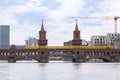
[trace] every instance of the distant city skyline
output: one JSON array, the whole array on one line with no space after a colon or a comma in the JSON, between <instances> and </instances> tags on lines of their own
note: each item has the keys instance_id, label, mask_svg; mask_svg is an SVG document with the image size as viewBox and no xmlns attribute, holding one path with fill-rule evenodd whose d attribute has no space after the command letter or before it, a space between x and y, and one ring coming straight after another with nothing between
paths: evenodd
<instances>
[{"instance_id":1,"label":"distant city skyline","mask_svg":"<svg viewBox=\"0 0 120 80\"><path fill-rule=\"evenodd\" d=\"M70 17L77 17L84 16L82 17L97 16L120 16L120 9L119 11L120 4L119 6L120 1L118 0L78 0L74 1L64 0L21 0L0 0L0 25L10 25L10 43L13 44L17 45L21 45L25 44L25 40L29 38L30 37L35 37L37 40L39 37L39 31L41 27L42 22L41 20L43 19L44 26L47 33L46 33L48 41L48 45L63 45L63 42L71 40L73 36L73 31L75 27L76 22L75 20L77 19L73 19ZM78 19L78 26L81 32L81 38L90 41L91 35L104 35L107 33L114 33L114 20L106 20L86 19ZM120 33L120 20L118 20L118 33Z\"/></svg>"}]
</instances>

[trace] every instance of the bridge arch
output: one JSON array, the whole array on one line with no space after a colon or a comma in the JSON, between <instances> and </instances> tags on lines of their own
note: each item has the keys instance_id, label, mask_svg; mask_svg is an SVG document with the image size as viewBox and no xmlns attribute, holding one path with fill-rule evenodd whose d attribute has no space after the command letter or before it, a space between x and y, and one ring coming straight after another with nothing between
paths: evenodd
<instances>
[{"instance_id":1,"label":"bridge arch","mask_svg":"<svg viewBox=\"0 0 120 80\"><path fill-rule=\"evenodd\" d=\"M16 61L20 61L25 60L27 61L32 60L30 61L34 60L38 62L39 62L39 60L35 58L29 57L30 58L22 57L18 59L16 59Z\"/></svg>"},{"instance_id":2,"label":"bridge arch","mask_svg":"<svg viewBox=\"0 0 120 80\"><path fill-rule=\"evenodd\" d=\"M101 59L105 62L110 62L110 59L101 57L97 59Z\"/></svg>"}]
</instances>

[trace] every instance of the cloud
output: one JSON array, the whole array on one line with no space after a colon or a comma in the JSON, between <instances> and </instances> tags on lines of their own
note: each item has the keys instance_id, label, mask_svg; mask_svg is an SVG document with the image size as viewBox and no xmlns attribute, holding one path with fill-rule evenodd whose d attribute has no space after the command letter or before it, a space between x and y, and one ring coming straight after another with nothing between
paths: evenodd
<instances>
[{"instance_id":1,"label":"cloud","mask_svg":"<svg viewBox=\"0 0 120 80\"><path fill-rule=\"evenodd\" d=\"M37 13L37 12L39 13L45 11L43 10L47 10L43 7L42 6L40 10L35 9L40 7L39 5L41 4L40 0L34 0L28 1L26 4L24 0L23 1L20 1L18 5L14 4L15 5L10 5L11 3L6 2L8 1L4 2L10 6L0 6L0 12L1 10L0 16L0 18L1 16L0 21L1 26L2 24L6 24L10 25L10 35L11 39L10 39L11 44L20 44L20 45L24 44L24 40L28 38L28 37L32 37L35 36L36 38L36 35L34 34L38 33L39 29L40 31L40 26L38 26L38 22L36 25L35 23L37 22L32 21L34 16L36 16L34 13L34 12ZM27 14L31 14L29 13L33 13L34 15L24 16ZM39 3L36 2L40 1L39 2ZM37 15L37 17L38 16L40 15ZM24 1L24 4L23 2ZM37 18L36 19L37 21Z\"/></svg>"},{"instance_id":2,"label":"cloud","mask_svg":"<svg viewBox=\"0 0 120 80\"><path fill-rule=\"evenodd\" d=\"M52 1L44 0L16 0L12 2L13 1L7 0L0 0L0 12L1 10L0 17L0 24L9 24L11 29L11 44L24 44L24 40L28 38L29 37L34 37L38 38L38 33L40 29L41 25L41 19L44 19L44 25L47 32L47 37L49 45L63 45L63 42L70 40L72 40L73 36L73 31L75 27L76 21L75 23L75 18L73 19L71 19L71 17L88 16L86 17L95 16L99 16L97 17L104 16L119 16L120 12L119 10L120 4L119 6L120 1L119 0L115 0L113 4L113 1L111 0L102 0L98 1L92 0L78 0L74 1L64 0L50 0ZM79 28L81 32L81 38L83 39L90 40L91 35L104 35L109 32L114 32L114 20L99 20L93 19L95 20L89 19L78 19L78 22ZM120 28L118 27L118 33L119 31L120 33ZM118 22L118 26L119 26L120 26L119 21Z\"/></svg>"}]
</instances>

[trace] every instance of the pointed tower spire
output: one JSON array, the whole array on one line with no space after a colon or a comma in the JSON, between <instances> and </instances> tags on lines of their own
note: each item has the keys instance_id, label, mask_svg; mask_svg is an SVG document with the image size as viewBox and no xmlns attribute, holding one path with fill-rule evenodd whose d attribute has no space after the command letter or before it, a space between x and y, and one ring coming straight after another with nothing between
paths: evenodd
<instances>
[{"instance_id":1,"label":"pointed tower spire","mask_svg":"<svg viewBox=\"0 0 120 80\"><path fill-rule=\"evenodd\" d=\"M80 35L80 30L78 28L77 20L76 18L76 23L75 30L73 32L73 36L72 45L81 45L82 43L82 41Z\"/></svg>"},{"instance_id":2,"label":"pointed tower spire","mask_svg":"<svg viewBox=\"0 0 120 80\"><path fill-rule=\"evenodd\" d=\"M76 24L75 31L79 31L78 26L78 20L76 18Z\"/></svg>"},{"instance_id":3,"label":"pointed tower spire","mask_svg":"<svg viewBox=\"0 0 120 80\"><path fill-rule=\"evenodd\" d=\"M41 31L40 29L39 33L38 46L46 46L47 45L46 32L44 28L43 22L43 18L42 20Z\"/></svg>"},{"instance_id":4,"label":"pointed tower spire","mask_svg":"<svg viewBox=\"0 0 120 80\"><path fill-rule=\"evenodd\" d=\"M43 20L42 18L42 22L41 31L46 31L44 29Z\"/></svg>"}]
</instances>

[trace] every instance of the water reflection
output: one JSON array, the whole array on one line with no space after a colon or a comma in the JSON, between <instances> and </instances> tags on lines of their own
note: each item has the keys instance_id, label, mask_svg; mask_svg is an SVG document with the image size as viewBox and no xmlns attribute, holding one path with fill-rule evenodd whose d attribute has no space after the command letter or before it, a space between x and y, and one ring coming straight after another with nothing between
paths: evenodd
<instances>
[{"instance_id":1,"label":"water reflection","mask_svg":"<svg viewBox=\"0 0 120 80\"><path fill-rule=\"evenodd\" d=\"M15 63L0 63L0 80L115 80L120 79L120 63L80 63L60 62L42 63L25 62L19 62Z\"/></svg>"},{"instance_id":2,"label":"water reflection","mask_svg":"<svg viewBox=\"0 0 120 80\"><path fill-rule=\"evenodd\" d=\"M81 64L79 63L73 63L74 69L77 70L80 68Z\"/></svg>"},{"instance_id":3,"label":"water reflection","mask_svg":"<svg viewBox=\"0 0 120 80\"><path fill-rule=\"evenodd\" d=\"M45 66L49 63L41 63L39 64L40 68L46 67Z\"/></svg>"}]
</instances>

